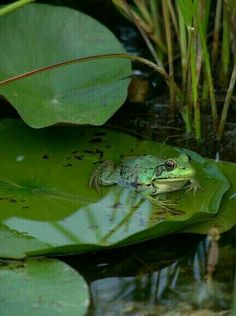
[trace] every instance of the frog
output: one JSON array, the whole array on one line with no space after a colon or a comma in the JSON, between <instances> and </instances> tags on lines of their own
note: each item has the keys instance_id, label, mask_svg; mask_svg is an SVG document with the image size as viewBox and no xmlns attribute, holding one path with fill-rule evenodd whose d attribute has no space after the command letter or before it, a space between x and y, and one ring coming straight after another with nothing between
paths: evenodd
<instances>
[{"instance_id":1,"label":"frog","mask_svg":"<svg viewBox=\"0 0 236 316\"><path fill-rule=\"evenodd\" d=\"M195 178L196 171L191 164L191 157L185 153L181 153L178 157L172 158L164 158L154 155L146 155L134 157L127 157L122 160L121 163L116 165L112 160L107 160L101 163L93 172L90 179L90 187L95 186L98 192L100 193L99 185L108 186L116 184L124 188L128 188L142 195L143 198L158 206L163 209L169 209L170 206L174 204L167 200L161 200L159 195L179 190L185 187L187 192L193 190L194 194L200 186Z\"/></svg>"}]
</instances>

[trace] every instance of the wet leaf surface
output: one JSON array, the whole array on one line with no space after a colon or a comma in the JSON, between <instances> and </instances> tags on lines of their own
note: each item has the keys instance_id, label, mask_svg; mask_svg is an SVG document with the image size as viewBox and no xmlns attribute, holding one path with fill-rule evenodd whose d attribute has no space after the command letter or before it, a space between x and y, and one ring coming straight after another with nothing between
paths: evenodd
<instances>
[{"instance_id":1,"label":"wet leaf surface","mask_svg":"<svg viewBox=\"0 0 236 316\"><path fill-rule=\"evenodd\" d=\"M45 316L49 315L52 316L56 315L71 316L81 316L86 314L89 302L89 297L88 288L82 277L68 265L58 260L45 258L42 260L27 260L23 262L2 263L0 267L0 289L1 315L10 316L24 315Z\"/></svg>"},{"instance_id":2,"label":"wet leaf surface","mask_svg":"<svg viewBox=\"0 0 236 316\"><path fill-rule=\"evenodd\" d=\"M8 234L13 234L17 246L17 238L21 241L26 237L33 238L30 245L22 248L22 254L83 252L106 247L111 247L134 243L175 232L195 222L202 221L217 214L222 196L229 187L229 183L215 163L204 159L195 153L187 151L192 157L192 163L197 171L197 179L204 191L198 191L194 196L182 190L164 195L166 199L171 199L176 205L171 212L161 212L147 200L143 200L141 195L116 185L107 187L101 187L102 195L100 196L95 189L88 186L89 179L97 164L107 159L112 159L118 164L123 156L135 156L150 153L165 157L177 157L182 149L176 148L150 141L141 141L136 138L120 132L104 128L86 127L53 127L42 130L34 130L26 126L21 121L2 121L0 128L0 145L2 150L0 158L0 219L4 229L8 229ZM4 251L0 253L2 257L19 257L19 253L13 246L8 252ZM0 244L4 244L3 240L4 234L0 234Z\"/></svg>"},{"instance_id":3,"label":"wet leaf surface","mask_svg":"<svg viewBox=\"0 0 236 316\"><path fill-rule=\"evenodd\" d=\"M236 164L232 163L224 162L218 162L217 165L227 178L230 184L230 188L223 197L221 202L219 211L215 217L203 223L198 223L186 228L186 232L205 234L207 234L212 227L217 227L221 233L226 231L230 229L235 226L236 222L236 183L235 179L236 171Z\"/></svg>"},{"instance_id":4,"label":"wet leaf surface","mask_svg":"<svg viewBox=\"0 0 236 316\"><path fill-rule=\"evenodd\" d=\"M109 58L84 62L56 69L25 78L0 87L0 94L4 95L16 109L25 122L32 127L45 127L60 122L83 124L102 125L122 104L126 98L129 81L128 77L131 73L130 60ZM0 51L0 60L5 61L0 64L0 81L42 67L44 67L78 58L111 53L123 53L124 49L116 38L107 28L88 16L75 10L63 7L40 4L31 4L9 14L2 16L0 22L0 40L3 44Z\"/></svg>"}]
</instances>

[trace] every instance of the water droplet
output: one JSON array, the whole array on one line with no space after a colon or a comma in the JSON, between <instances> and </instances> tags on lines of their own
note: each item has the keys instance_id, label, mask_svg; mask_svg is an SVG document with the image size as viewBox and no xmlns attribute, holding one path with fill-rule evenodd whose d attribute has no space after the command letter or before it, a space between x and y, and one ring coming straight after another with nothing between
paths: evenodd
<instances>
[{"instance_id":1,"label":"water droplet","mask_svg":"<svg viewBox=\"0 0 236 316\"><path fill-rule=\"evenodd\" d=\"M16 157L16 161L19 162L24 160L25 158L25 156L24 155L20 155Z\"/></svg>"}]
</instances>

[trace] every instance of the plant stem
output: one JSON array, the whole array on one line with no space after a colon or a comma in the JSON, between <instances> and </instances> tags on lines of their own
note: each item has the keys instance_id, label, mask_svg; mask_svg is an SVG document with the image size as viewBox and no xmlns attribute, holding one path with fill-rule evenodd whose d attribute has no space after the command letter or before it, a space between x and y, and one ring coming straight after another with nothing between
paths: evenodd
<instances>
[{"instance_id":1,"label":"plant stem","mask_svg":"<svg viewBox=\"0 0 236 316\"><path fill-rule=\"evenodd\" d=\"M233 69L229 86L226 96L222 112L218 132L218 137L221 138L223 134L225 124L227 117L230 104L232 97L233 92L236 80L236 58L235 61Z\"/></svg>"},{"instance_id":2,"label":"plant stem","mask_svg":"<svg viewBox=\"0 0 236 316\"><path fill-rule=\"evenodd\" d=\"M186 29L185 25L184 20L180 11L179 7L177 7L178 12L179 26L179 39L181 55L182 76L182 88L185 89L186 85L187 66L187 42Z\"/></svg>"},{"instance_id":3,"label":"plant stem","mask_svg":"<svg viewBox=\"0 0 236 316\"><path fill-rule=\"evenodd\" d=\"M205 35L207 32L207 30L209 19L210 14L211 0L204 0L206 1L202 1L200 2L201 6L200 4L202 18L203 22L202 22Z\"/></svg>"},{"instance_id":4,"label":"plant stem","mask_svg":"<svg viewBox=\"0 0 236 316\"><path fill-rule=\"evenodd\" d=\"M200 14L202 22L203 30L205 38L207 38L207 30L210 12L211 0L204 0L206 1L202 1L200 7L201 12ZM209 96L209 92L207 76L206 69L203 69L202 87L201 96L202 100L208 100ZM199 70L199 74L200 76L200 72ZM218 5L218 0L217 3ZM202 53L201 56L202 58ZM202 65L202 60L201 63Z\"/></svg>"},{"instance_id":5,"label":"plant stem","mask_svg":"<svg viewBox=\"0 0 236 316\"><path fill-rule=\"evenodd\" d=\"M184 95L185 101L184 101L186 109L185 111L186 117L185 115L186 121L185 123L186 127L186 133L188 134L192 132L192 111L193 97L193 93L192 74L192 69L191 65L192 59L192 55L191 53L194 46L193 45L193 40L194 28L189 26L187 27L188 41L187 49L186 62L186 71L185 76L186 80L186 84L183 89L184 89Z\"/></svg>"},{"instance_id":6,"label":"plant stem","mask_svg":"<svg viewBox=\"0 0 236 316\"><path fill-rule=\"evenodd\" d=\"M190 135L192 132L192 128L191 111L189 105L189 104L185 105L184 106L184 110L183 117L185 124L185 131L187 135Z\"/></svg>"},{"instance_id":7,"label":"plant stem","mask_svg":"<svg viewBox=\"0 0 236 316\"><path fill-rule=\"evenodd\" d=\"M13 11L14 10L15 10L25 5L35 1L36 0L19 0L17 1L12 3L8 5L7 5L0 9L0 16L4 15Z\"/></svg>"},{"instance_id":8,"label":"plant stem","mask_svg":"<svg viewBox=\"0 0 236 316\"><path fill-rule=\"evenodd\" d=\"M222 64L220 76L220 80L223 85L225 84L228 78L229 67L230 61L230 42L229 23L229 19L226 5L224 5L223 18L223 27L222 46L222 51L221 55L222 59Z\"/></svg>"},{"instance_id":9,"label":"plant stem","mask_svg":"<svg viewBox=\"0 0 236 316\"><path fill-rule=\"evenodd\" d=\"M140 12L142 16L146 23L150 25L153 28L151 15L146 6L146 3L142 0L134 0L134 2L136 6Z\"/></svg>"},{"instance_id":10,"label":"plant stem","mask_svg":"<svg viewBox=\"0 0 236 316\"><path fill-rule=\"evenodd\" d=\"M173 4L171 1L167 1L167 3L169 10L173 26L174 26L175 33L178 35L178 23L176 17L176 13L174 9Z\"/></svg>"},{"instance_id":11,"label":"plant stem","mask_svg":"<svg viewBox=\"0 0 236 316\"><path fill-rule=\"evenodd\" d=\"M207 31L209 19L210 14L211 0L203 0L198 3L200 4L198 7L200 13L199 13L201 17L204 35L207 42ZM201 36L197 36L197 41L196 45L197 49L197 71L198 81L201 73L202 63L202 51L200 37Z\"/></svg>"},{"instance_id":12,"label":"plant stem","mask_svg":"<svg viewBox=\"0 0 236 316\"><path fill-rule=\"evenodd\" d=\"M125 9L127 13L128 13L131 20L137 28L138 29L153 57L155 61L159 67L163 68L164 73L165 71L164 67L160 59L147 34L146 34L148 30L144 28L143 29L144 25L143 23L140 24L142 21L138 15L134 12L128 4L129 3L124 2Z\"/></svg>"},{"instance_id":13,"label":"plant stem","mask_svg":"<svg viewBox=\"0 0 236 316\"><path fill-rule=\"evenodd\" d=\"M190 54L191 72L191 77L192 97L194 109L194 115L195 135L196 139L199 140L201 139L201 123L200 110L198 101L198 97L197 72L196 55L197 41L195 29L192 27L190 30L194 39L192 42L190 50Z\"/></svg>"},{"instance_id":14,"label":"plant stem","mask_svg":"<svg viewBox=\"0 0 236 316\"><path fill-rule=\"evenodd\" d=\"M159 18L158 11L157 2L154 0L150 0L150 10L151 18L153 22L153 26L155 34L156 34L160 39L161 35L159 31L159 27L158 18Z\"/></svg>"},{"instance_id":15,"label":"plant stem","mask_svg":"<svg viewBox=\"0 0 236 316\"><path fill-rule=\"evenodd\" d=\"M173 57L172 38L171 30L170 19L169 11L167 1L170 1L168 0L163 0L162 2L163 12L165 27L166 34L167 50L168 55L169 73L169 79L170 79L169 83L170 93L170 110L173 117L174 117L175 109L175 95L174 76Z\"/></svg>"},{"instance_id":16,"label":"plant stem","mask_svg":"<svg viewBox=\"0 0 236 316\"><path fill-rule=\"evenodd\" d=\"M149 20L147 23L144 17L134 10L132 8L125 0L122 6L122 10L126 13L126 16L128 13L129 18L136 26L139 30L142 36L145 34L146 38L150 37L154 42L157 46L160 51L162 52L166 52L166 48L158 34L157 29L154 28L154 21L153 23L152 18L151 14ZM145 37L144 39L147 45L147 43L145 39ZM141 30L143 31L141 33L140 29ZM142 14L142 12L139 13Z\"/></svg>"},{"instance_id":17,"label":"plant stem","mask_svg":"<svg viewBox=\"0 0 236 316\"><path fill-rule=\"evenodd\" d=\"M222 7L222 0L218 0L217 2L215 20L213 37L212 50L212 55L211 53L212 59L212 66L214 66L215 65L218 53L219 41L220 25L221 21Z\"/></svg>"},{"instance_id":18,"label":"plant stem","mask_svg":"<svg viewBox=\"0 0 236 316\"><path fill-rule=\"evenodd\" d=\"M35 69L26 73L25 73L0 81L0 86L3 85L8 84L14 81L26 78L46 71L50 71L61 67L65 67L69 65L76 64L84 62L87 62L99 59L109 59L113 58L122 59L128 59L133 61L137 61L142 63L145 64L161 74L168 83L169 79L168 75L162 68L150 61L144 58L127 54L125 53L121 53L119 54L106 54L96 55L74 59L48 66Z\"/></svg>"},{"instance_id":19,"label":"plant stem","mask_svg":"<svg viewBox=\"0 0 236 316\"><path fill-rule=\"evenodd\" d=\"M210 63L209 56L207 49L206 38L199 15L198 11L196 10L195 16L200 36L203 53L205 65L206 72L209 88L210 98L211 104L211 108L213 123L215 132L217 131L218 119L218 114L216 104L216 99L215 95L213 82Z\"/></svg>"}]
</instances>

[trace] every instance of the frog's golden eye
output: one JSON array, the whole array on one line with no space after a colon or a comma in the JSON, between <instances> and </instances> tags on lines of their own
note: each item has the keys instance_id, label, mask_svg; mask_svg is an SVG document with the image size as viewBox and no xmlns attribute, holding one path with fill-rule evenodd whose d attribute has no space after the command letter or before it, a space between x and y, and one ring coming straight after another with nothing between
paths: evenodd
<instances>
[{"instance_id":1,"label":"frog's golden eye","mask_svg":"<svg viewBox=\"0 0 236 316\"><path fill-rule=\"evenodd\" d=\"M175 161L173 160L167 160L165 163L165 167L167 171L171 171L176 168L177 165Z\"/></svg>"}]
</instances>

